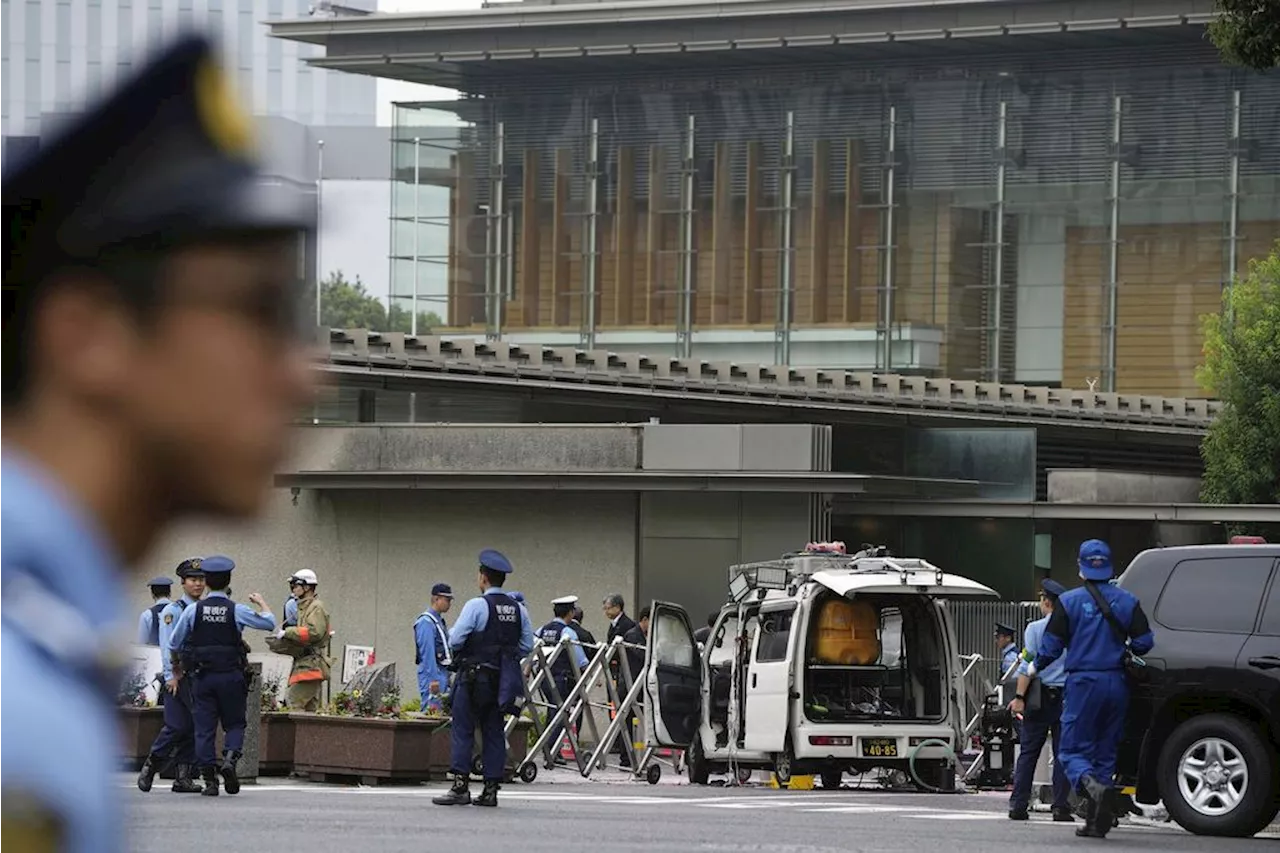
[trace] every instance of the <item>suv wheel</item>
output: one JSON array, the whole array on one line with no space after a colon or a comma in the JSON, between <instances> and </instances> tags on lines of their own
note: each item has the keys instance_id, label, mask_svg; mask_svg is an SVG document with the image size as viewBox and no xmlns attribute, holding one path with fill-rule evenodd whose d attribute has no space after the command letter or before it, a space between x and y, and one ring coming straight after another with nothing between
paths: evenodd
<instances>
[{"instance_id":1,"label":"suv wheel","mask_svg":"<svg viewBox=\"0 0 1280 853\"><path fill-rule=\"evenodd\" d=\"M1279 781L1270 750L1255 728L1242 719L1226 714L1208 714L1187 720L1175 729L1162 750L1158 771L1159 787L1163 801L1172 818L1185 829L1200 835L1235 837L1252 836L1266 827L1278 812L1274 792Z\"/></svg>"}]
</instances>

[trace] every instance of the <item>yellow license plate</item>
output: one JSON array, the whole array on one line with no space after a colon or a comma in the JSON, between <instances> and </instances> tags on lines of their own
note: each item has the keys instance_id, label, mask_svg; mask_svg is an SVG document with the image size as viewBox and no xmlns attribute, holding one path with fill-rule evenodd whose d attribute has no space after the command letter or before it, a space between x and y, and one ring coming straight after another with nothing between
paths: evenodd
<instances>
[{"instance_id":1,"label":"yellow license plate","mask_svg":"<svg viewBox=\"0 0 1280 853\"><path fill-rule=\"evenodd\" d=\"M863 757L874 758L898 758L898 741L893 738L862 738L861 743L861 753Z\"/></svg>"}]
</instances>

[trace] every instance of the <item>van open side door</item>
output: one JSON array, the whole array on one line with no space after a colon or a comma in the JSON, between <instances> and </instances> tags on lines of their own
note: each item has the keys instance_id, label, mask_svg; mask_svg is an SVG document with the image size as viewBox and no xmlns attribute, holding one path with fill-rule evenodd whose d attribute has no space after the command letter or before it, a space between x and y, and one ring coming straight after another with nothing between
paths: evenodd
<instances>
[{"instance_id":1,"label":"van open side door","mask_svg":"<svg viewBox=\"0 0 1280 853\"><path fill-rule=\"evenodd\" d=\"M645 715L648 744L684 749L691 743L700 723L702 696L702 667L688 614L679 605L657 601L652 604L646 656L645 692L649 713Z\"/></svg>"},{"instance_id":2,"label":"van open side door","mask_svg":"<svg viewBox=\"0 0 1280 853\"><path fill-rule=\"evenodd\" d=\"M745 727L744 748L764 752L782 752L788 728L793 682L792 653L793 637L797 632L793 628L798 606L796 601L767 602L760 607L758 627L746 678Z\"/></svg>"}]
</instances>

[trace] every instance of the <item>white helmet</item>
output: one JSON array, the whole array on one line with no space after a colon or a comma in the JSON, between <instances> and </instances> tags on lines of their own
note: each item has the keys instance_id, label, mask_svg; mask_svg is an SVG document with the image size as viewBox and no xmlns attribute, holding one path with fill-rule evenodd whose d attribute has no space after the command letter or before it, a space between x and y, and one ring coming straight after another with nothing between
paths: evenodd
<instances>
[{"instance_id":1,"label":"white helmet","mask_svg":"<svg viewBox=\"0 0 1280 853\"><path fill-rule=\"evenodd\" d=\"M313 586L318 585L318 578L314 571L305 567L290 576L289 581L290 585L297 583L301 583Z\"/></svg>"}]
</instances>

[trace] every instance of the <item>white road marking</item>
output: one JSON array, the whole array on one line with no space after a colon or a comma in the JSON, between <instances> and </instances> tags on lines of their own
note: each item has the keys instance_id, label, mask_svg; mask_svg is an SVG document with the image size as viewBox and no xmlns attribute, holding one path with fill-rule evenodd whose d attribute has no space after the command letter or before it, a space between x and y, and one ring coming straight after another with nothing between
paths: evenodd
<instances>
[{"instance_id":1,"label":"white road marking","mask_svg":"<svg viewBox=\"0 0 1280 853\"><path fill-rule=\"evenodd\" d=\"M915 808L894 806L860 805L842 805L816 808L803 807L799 811L819 813L862 814L895 813L900 812L915 812L924 810L926 807Z\"/></svg>"},{"instance_id":2,"label":"white road marking","mask_svg":"<svg viewBox=\"0 0 1280 853\"><path fill-rule=\"evenodd\" d=\"M942 813L912 814L912 818L932 820L1000 820L1007 819L1005 815L998 813L970 812L940 812Z\"/></svg>"}]
</instances>

